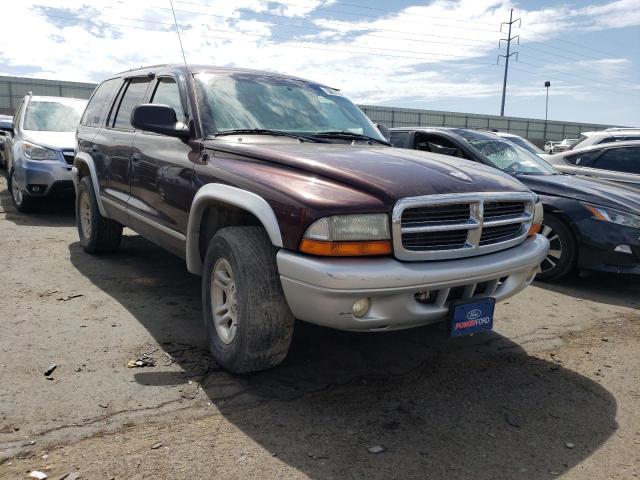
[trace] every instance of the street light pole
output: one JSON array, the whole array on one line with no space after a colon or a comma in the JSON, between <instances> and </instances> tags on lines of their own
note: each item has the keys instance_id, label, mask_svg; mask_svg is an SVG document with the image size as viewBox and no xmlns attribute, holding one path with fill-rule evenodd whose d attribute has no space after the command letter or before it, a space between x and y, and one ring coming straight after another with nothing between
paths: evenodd
<instances>
[{"instance_id":1,"label":"street light pole","mask_svg":"<svg viewBox=\"0 0 640 480\"><path fill-rule=\"evenodd\" d=\"M548 115L548 104L549 88L551 84L550 81L545 81L544 85L546 89L546 98L545 117L544 138L544 143L546 144L547 127Z\"/></svg>"}]
</instances>

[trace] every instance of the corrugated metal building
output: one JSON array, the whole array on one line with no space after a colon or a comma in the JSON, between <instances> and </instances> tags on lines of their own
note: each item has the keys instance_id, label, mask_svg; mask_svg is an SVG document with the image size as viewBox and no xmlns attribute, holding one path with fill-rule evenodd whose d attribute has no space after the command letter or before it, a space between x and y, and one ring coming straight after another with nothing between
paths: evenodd
<instances>
[{"instance_id":1,"label":"corrugated metal building","mask_svg":"<svg viewBox=\"0 0 640 480\"><path fill-rule=\"evenodd\" d=\"M374 123L382 123L389 127L414 126L434 126L461 127L477 129L494 129L510 132L524 137L539 145L543 144L545 136L545 121L537 119L439 111L363 105L359 106ZM35 95L42 95L84 98L89 98L96 85L91 83L85 83L37 79L22 77L0 76L0 113L13 114L21 99L30 91ZM601 130L615 125L596 124L554 121L547 121L546 140L561 140L565 138L576 138L581 131Z\"/></svg>"},{"instance_id":2,"label":"corrugated metal building","mask_svg":"<svg viewBox=\"0 0 640 480\"><path fill-rule=\"evenodd\" d=\"M95 88L97 84L88 83L48 80L21 77L5 76L0 76L0 114L13 114L18 105L24 96L30 91L35 95L52 96L57 96L88 99Z\"/></svg>"},{"instance_id":3,"label":"corrugated metal building","mask_svg":"<svg viewBox=\"0 0 640 480\"><path fill-rule=\"evenodd\" d=\"M541 146L544 142L545 134L545 120L514 117L503 117L490 115L400 108L360 105L365 114L375 123L381 123L391 127L424 126L447 127L457 127L484 130L490 130L494 129L512 133L524 137ZM615 125L553 121L549 120L547 124L546 139L555 141L567 138L577 138L581 132L588 131L601 130L616 126Z\"/></svg>"}]
</instances>

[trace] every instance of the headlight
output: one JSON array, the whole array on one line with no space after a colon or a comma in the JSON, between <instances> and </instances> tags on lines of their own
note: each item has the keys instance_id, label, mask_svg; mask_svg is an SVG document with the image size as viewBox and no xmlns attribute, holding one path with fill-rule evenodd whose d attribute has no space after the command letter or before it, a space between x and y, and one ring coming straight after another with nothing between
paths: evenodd
<instances>
[{"instance_id":1,"label":"headlight","mask_svg":"<svg viewBox=\"0 0 640 480\"><path fill-rule=\"evenodd\" d=\"M56 151L34 144L26 141L22 143L22 151L26 157L32 160L58 160L59 158Z\"/></svg>"},{"instance_id":2,"label":"headlight","mask_svg":"<svg viewBox=\"0 0 640 480\"><path fill-rule=\"evenodd\" d=\"M640 229L640 216L604 207L586 204L582 205L592 214L595 219L607 222L610 222L634 228Z\"/></svg>"},{"instance_id":3,"label":"headlight","mask_svg":"<svg viewBox=\"0 0 640 480\"><path fill-rule=\"evenodd\" d=\"M306 253L329 256L351 256L384 255L391 253L391 247L388 214L356 214L354 215L344 215L321 218L315 222L308 228L300 245L300 250Z\"/></svg>"}]
</instances>

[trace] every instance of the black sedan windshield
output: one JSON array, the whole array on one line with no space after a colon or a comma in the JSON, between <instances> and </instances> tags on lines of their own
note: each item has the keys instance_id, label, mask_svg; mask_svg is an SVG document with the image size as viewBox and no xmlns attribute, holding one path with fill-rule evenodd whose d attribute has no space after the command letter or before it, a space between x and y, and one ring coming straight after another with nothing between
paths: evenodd
<instances>
[{"instance_id":1,"label":"black sedan windshield","mask_svg":"<svg viewBox=\"0 0 640 480\"><path fill-rule=\"evenodd\" d=\"M220 134L240 130L256 130L282 132L308 136L321 133L337 135L342 132L354 136L364 136L379 141L386 141L377 129L358 107L336 90L295 79L243 73L225 74L200 73L195 75L201 112L206 135Z\"/></svg>"},{"instance_id":2,"label":"black sedan windshield","mask_svg":"<svg viewBox=\"0 0 640 480\"><path fill-rule=\"evenodd\" d=\"M469 138L468 141L487 158L492 166L508 173L536 175L549 175L558 173L553 167L541 158L518 146L502 139L476 138Z\"/></svg>"}]
</instances>

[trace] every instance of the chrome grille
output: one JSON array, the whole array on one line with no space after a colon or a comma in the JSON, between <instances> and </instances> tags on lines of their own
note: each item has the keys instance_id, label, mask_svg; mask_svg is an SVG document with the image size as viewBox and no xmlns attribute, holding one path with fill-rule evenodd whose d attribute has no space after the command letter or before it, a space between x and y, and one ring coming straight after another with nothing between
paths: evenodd
<instances>
[{"instance_id":1,"label":"chrome grille","mask_svg":"<svg viewBox=\"0 0 640 480\"><path fill-rule=\"evenodd\" d=\"M492 193L460 194L448 194L406 198L399 201L393 210L393 238L396 257L402 260L430 260L467 257L502 250L518 244L525 238L532 222L534 209L534 193L516 193L496 192Z\"/></svg>"}]
</instances>

